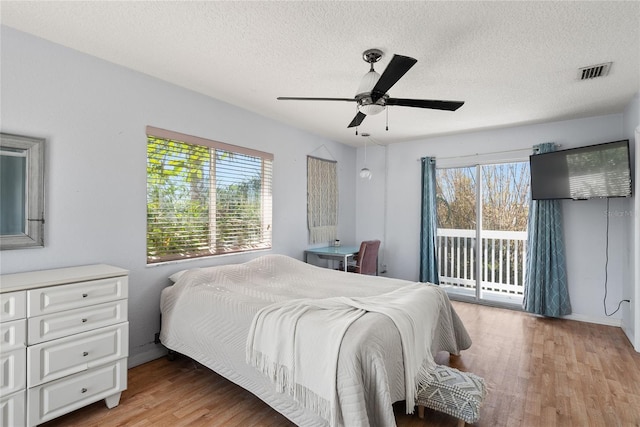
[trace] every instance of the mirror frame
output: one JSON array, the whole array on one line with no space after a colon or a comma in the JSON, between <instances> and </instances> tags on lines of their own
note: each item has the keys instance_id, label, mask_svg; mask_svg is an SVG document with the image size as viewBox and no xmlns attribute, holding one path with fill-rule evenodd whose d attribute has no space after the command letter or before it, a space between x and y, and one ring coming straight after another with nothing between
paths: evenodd
<instances>
[{"instance_id":1,"label":"mirror frame","mask_svg":"<svg viewBox=\"0 0 640 427\"><path fill-rule=\"evenodd\" d=\"M0 235L0 250L5 250L38 247L44 247L44 191L44 174L45 154L44 149L45 139L32 137L0 133L0 148L20 149L25 151L27 160L26 177L27 181L25 198L26 204L25 233L14 235Z\"/></svg>"}]
</instances>

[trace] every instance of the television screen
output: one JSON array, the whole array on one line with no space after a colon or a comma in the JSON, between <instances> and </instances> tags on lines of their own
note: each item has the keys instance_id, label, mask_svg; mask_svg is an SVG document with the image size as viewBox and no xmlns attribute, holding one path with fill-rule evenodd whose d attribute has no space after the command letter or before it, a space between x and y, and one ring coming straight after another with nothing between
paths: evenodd
<instances>
[{"instance_id":1,"label":"television screen","mask_svg":"<svg viewBox=\"0 0 640 427\"><path fill-rule=\"evenodd\" d=\"M631 182L629 144L628 140L622 140L613 142L534 155L530 155L531 191L533 200L553 199L568 199L581 200L594 198L617 197L631 197Z\"/></svg>"}]
</instances>

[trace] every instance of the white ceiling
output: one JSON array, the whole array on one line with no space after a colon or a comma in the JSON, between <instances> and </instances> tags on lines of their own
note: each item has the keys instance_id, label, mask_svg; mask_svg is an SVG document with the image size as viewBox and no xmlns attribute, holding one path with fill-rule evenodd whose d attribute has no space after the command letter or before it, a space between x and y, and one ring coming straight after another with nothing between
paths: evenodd
<instances>
[{"instance_id":1,"label":"white ceiling","mask_svg":"<svg viewBox=\"0 0 640 427\"><path fill-rule=\"evenodd\" d=\"M385 114L367 117L359 129L384 144L453 133L622 112L632 97L640 90L640 2L544 1L481 2L431 1L420 2L340 1L251 2L243 1L193 2L165 1L30 1L0 1L0 23L113 62L346 144L361 145L363 141L347 126L355 114L355 102L277 101L277 96L353 97L362 76L369 70L361 52L377 47L386 53L375 69L381 73L394 53L415 57L419 62L389 91L391 97L466 101L464 106L455 112L389 106L389 131L385 131ZM578 68L610 61L614 63L607 77L579 82Z\"/></svg>"}]
</instances>

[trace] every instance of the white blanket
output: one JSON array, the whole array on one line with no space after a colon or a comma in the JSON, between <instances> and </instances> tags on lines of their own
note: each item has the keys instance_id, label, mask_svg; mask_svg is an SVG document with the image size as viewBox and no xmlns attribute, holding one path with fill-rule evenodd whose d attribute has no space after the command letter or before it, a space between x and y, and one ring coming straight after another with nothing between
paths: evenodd
<instances>
[{"instance_id":1,"label":"white blanket","mask_svg":"<svg viewBox=\"0 0 640 427\"><path fill-rule=\"evenodd\" d=\"M337 360L342 339L349 326L366 312L347 304L340 298L293 300L268 306L258 312L253 320L247 340L247 362L258 369L275 383L276 390L281 393L287 393L302 405L336 426L336 382Z\"/></svg>"},{"instance_id":2,"label":"white blanket","mask_svg":"<svg viewBox=\"0 0 640 427\"><path fill-rule=\"evenodd\" d=\"M415 283L381 295L356 298L340 297L321 299L302 299L273 304L259 311L253 319L247 341L247 361L269 377L275 384L278 392L287 392L304 406L330 421L331 425L337 425L336 410L337 396L336 379L339 351L345 333L351 324L366 312L382 313L392 320L399 332L402 345L405 371L405 392L407 413L412 413L415 403L417 378L421 367L435 365L431 353L431 334L424 333L423 326L435 324L438 311L438 296L429 285ZM424 368L420 376L428 375Z\"/></svg>"}]
</instances>

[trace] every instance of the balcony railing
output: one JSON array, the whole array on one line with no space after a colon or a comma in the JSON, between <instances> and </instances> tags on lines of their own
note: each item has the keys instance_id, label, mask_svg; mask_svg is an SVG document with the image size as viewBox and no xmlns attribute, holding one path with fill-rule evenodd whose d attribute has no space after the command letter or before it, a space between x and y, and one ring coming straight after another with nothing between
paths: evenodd
<instances>
[{"instance_id":1,"label":"balcony railing","mask_svg":"<svg viewBox=\"0 0 640 427\"><path fill-rule=\"evenodd\" d=\"M474 295L477 282L476 277L480 274L481 298L494 298L508 297L512 300L522 299L524 287L524 277L526 269L526 248L527 232L485 230L481 231L481 240L478 250L476 246L476 230L446 229L438 228L437 233L437 249L441 285L450 286L462 293ZM477 250L481 253L480 272L476 271Z\"/></svg>"}]
</instances>

